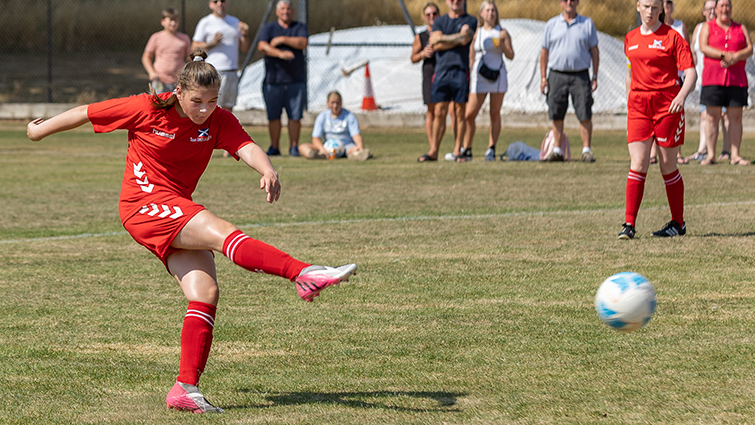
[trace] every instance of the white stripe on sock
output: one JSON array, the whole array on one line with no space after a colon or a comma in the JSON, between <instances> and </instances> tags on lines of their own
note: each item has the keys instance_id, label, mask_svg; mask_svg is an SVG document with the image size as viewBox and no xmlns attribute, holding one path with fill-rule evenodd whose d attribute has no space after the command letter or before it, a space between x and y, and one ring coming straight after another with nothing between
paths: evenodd
<instances>
[{"instance_id":1,"label":"white stripe on sock","mask_svg":"<svg viewBox=\"0 0 755 425\"><path fill-rule=\"evenodd\" d=\"M236 263L234 257L235 251L240 243L245 240L249 238L246 234L241 233L235 237L229 244L227 248L226 255L232 262Z\"/></svg>"},{"instance_id":2,"label":"white stripe on sock","mask_svg":"<svg viewBox=\"0 0 755 425\"><path fill-rule=\"evenodd\" d=\"M189 309L186 314L185 317L196 317L201 319L205 321L213 327L214 327L214 318L210 315L206 313L197 310Z\"/></svg>"}]
</instances>

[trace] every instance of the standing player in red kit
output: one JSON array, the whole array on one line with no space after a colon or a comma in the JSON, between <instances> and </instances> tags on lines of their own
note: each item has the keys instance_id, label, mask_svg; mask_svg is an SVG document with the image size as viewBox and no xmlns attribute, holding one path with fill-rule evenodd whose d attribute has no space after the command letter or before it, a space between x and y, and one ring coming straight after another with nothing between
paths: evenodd
<instances>
[{"instance_id":1,"label":"standing player in red kit","mask_svg":"<svg viewBox=\"0 0 755 425\"><path fill-rule=\"evenodd\" d=\"M123 225L136 241L154 253L177 280L189 303L182 330L179 374L166 399L168 407L198 413L222 413L221 409L210 404L196 387L209 355L219 293L213 251L221 252L236 264L248 270L281 276L295 282L299 296L310 303L326 287L348 280L358 267L354 264L333 268L304 263L271 246L247 236L232 224L219 218L192 200L191 196L215 149L223 149L261 174L260 189L265 190L268 204L278 200L281 188L277 174L264 151L256 145L231 113L216 107L221 77L212 65L204 61L206 52L199 50L191 54L192 61L183 67L178 77L177 88L173 93L139 95L80 106L46 120L37 119L27 125L27 135L32 141L91 122L96 133L127 129L129 142L126 167L119 204L119 212Z\"/></svg>"},{"instance_id":2,"label":"standing player in red kit","mask_svg":"<svg viewBox=\"0 0 755 425\"><path fill-rule=\"evenodd\" d=\"M635 235L636 218L642 199L650 158L651 147L655 140L659 147L659 165L664 181L672 219L661 230L653 232L653 236L666 237L686 234L686 225L683 219L684 201L684 185L676 163L677 154L684 141L685 126L684 103L694 86L697 77L689 46L681 35L663 22L661 15L663 9L662 0L639 0L636 5L642 21L642 25L626 34L624 47L628 62L626 81L628 98L627 139L631 162L626 189L626 219L618 239L632 239ZM683 85L678 76L678 70L683 70L685 77Z\"/></svg>"}]
</instances>

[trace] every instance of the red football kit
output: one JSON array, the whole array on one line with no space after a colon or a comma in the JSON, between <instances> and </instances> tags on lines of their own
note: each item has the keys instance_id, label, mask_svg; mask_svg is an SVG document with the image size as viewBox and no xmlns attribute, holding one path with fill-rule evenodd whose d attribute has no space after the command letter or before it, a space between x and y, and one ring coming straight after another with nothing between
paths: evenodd
<instances>
[{"instance_id":1,"label":"red football kit","mask_svg":"<svg viewBox=\"0 0 755 425\"><path fill-rule=\"evenodd\" d=\"M673 147L683 144L685 131L684 110L672 115L668 111L670 104L681 88L681 82L678 77L678 71L694 67L689 45L680 34L664 23L653 34L642 35L639 27L629 32L625 38L624 48L631 74L630 92L628 98L628 113L627 122L628 142L642 141L654 136L660 146Z\"/></svg>"},{"instance_id":2,"label":"red football kit","mask_svg":"<svg viewBox=\"0 0 755 425\"><path fill-rule=\"evenodd\" d=\"M223 149L234 155L242 146L253 142L233 114L218 107L203 124L197 125L188 118L182 118L174 107L164 110L154 108L150 102L150 93L90 104L87 113L96 133L110 132L119 129L128 129L128 145L127 160L119 203L119 213L125 228L137 242L149 249L165 263L169 255L177 250L169 246L186 223L205 207L193 202L191 196L210 160L214 149ZM166 98L172 93L166 93L159 96Z\"/></svg>"}]
</instances>

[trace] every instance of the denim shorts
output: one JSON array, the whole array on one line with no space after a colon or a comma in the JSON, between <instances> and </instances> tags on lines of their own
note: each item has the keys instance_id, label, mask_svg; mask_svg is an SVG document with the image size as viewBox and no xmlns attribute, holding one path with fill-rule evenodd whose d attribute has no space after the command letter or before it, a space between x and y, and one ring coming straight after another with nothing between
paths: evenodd
<instances>
[{"instance_id":1,"label":"denim shorts","mask_svg":"<svg viewBox=\"0 0 755 425\"><path fill-rule=\"evenodd\" d=\"M266 106L268 121L280 120L284 108L289 119L295 121L301 120L303 112L306 107L306 83L293 83L291 84L283 84L277 85L267 84L263 84L263 95Z\"/></svg>"}]
</instances>

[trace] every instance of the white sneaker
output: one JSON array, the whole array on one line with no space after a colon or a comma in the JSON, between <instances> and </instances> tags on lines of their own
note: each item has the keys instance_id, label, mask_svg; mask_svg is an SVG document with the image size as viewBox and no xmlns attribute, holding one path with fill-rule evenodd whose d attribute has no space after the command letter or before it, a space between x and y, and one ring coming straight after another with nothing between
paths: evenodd
<instances>
[{"instance_id":1,"label":"white sneaker","mask_svg":"<svg viewBox=\"0 0 755 425\"><path fill-rule=\"evenodd\" d=\"M311 302L318 296L321 291L330 286L337 285L341 282L347 282L350 276L354 274L357 268L357 264L348 264L335 268L331 267L314 265L304 268L299 275L294 281L297 287L297 291L300 297L306 301Z\"/></svg>"},{"instance_id":2,"label":"white sneaker","mask_svg":"<svg viewBox=\"0 0 755 425\"><path fill-rule=\"evenodd\" d=\"M456 157L452 151L451 153L447 153L444 158L445 158L446 161L455 161L456 159Z\"/></svg>"}]
</instances>

